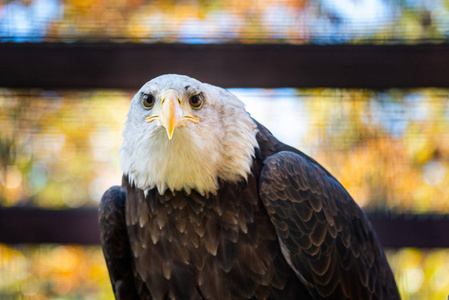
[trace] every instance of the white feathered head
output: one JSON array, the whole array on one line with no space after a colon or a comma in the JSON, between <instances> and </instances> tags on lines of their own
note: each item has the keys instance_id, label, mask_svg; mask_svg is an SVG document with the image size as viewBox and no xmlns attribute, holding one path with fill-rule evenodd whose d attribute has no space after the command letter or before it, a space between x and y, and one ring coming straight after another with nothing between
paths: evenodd
<instances>
[{"instance_id":1,"label":"white feathered head","mask_svg":"<svg viewBox=\"0 0 449 300\"><path fill-rule=\"evenodd\" d=\"M204 195L215 194L218 188L218 179L233 181L246 179L250 171L256 145L256 125L244 108L243 103L227 90L207 84L186 76L172 74L158 77L146 83L131 100L128 116L123 133L123 140L120 150L122 171L135 186L146 191L156 187L162 195L168 188L171 192L185 190L188 194L193 189Z\"/></svg>"}]
</instances>

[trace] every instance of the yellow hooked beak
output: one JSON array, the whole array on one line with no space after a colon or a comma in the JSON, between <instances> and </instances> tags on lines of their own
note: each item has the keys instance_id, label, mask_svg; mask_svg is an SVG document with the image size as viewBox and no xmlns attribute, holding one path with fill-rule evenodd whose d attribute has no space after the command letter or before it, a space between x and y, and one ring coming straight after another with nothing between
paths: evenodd
<instances>
[{"instance_id":1,"label":"yellow hooked beak","mask_svg":"<svg viewBox=\"0 0 449 300\"><path fill-rule=\"evenodd\" d=\"M146 122L151 122L156 119L160 121L160 125L164 126L167 132L169 140L173 138L174 129L181 126L185 126L186 122L189 121L196 123L200 122L198 118L185 114L181 106L182 102L174 91L168 91L161 101L161 107L160 116L153 116L145 118Z\"/></svg>"}]
</instances>

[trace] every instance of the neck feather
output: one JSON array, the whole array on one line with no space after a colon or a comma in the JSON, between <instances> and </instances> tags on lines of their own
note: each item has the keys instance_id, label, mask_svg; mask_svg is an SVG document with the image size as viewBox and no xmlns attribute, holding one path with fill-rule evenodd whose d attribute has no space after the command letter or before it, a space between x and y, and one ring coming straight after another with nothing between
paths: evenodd
<instances>
[{"instance_id":1,"label":"neck feather","mask_svg":"<svg viewBox=\"0 0 449 300\"><path fill-rule=\"evenodd\" d=\"M125 125L124 138L120 151L122 171L128 176L130 183L146 192L156 187L161 195L168 190L173 191L185 191L189 193L193 189L203 195L216 194L219 187L218 183L219 179L232 182L246 180L251 169L254 152L257 146L256 135L256 125L246 112L243 117L234 122L211 128L198 126L191 124L176 129L172 140L168 140L165 130L158 128L149 134L134 129L130 126Z\"/></svg>"}]
</instances>

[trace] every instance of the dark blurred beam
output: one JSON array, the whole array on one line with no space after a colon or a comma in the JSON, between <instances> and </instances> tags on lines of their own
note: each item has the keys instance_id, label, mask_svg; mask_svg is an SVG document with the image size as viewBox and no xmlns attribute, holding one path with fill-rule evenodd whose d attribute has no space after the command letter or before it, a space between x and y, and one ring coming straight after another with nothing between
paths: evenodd
<instances>
[{"instance_id":1,"label":"dark blurred beam","mask_svg":"<svg viewBox=\"0 0 449 300\"><path fill-rule=\"evenodd\" d=\"M398 214L380 213L368 213L369 217L383 246L390 248L414 247L423 248L449 248L449 236L448 232L449 226L449 215L433 214L425 214L421 215L415 214Z\"/></svg>"},{"instance_id":2,"label":"dark blurred beam","mask_svg":"<svg viewBox=\"0 0 449 300\"><path fill-rule=\"evenodd\" d=\"M14 244L29 243L54 243L87 245L92 244L99 244L99 231L97 219L97 209L46 210L27 208L0 208L0 243ZM449 247L449 215L438 215L434 214L426 215L379 213L368 213L368 215L383 246L387 248L417 247L422 248L438 248Z\"/></svg>"},{"instance_id":3,"label":"dark blurred beam","mask_svg":"<svg viewBox=\"0 0 449 300\"><path fill-rule=\"evenodd\" d=\"M83 244L81 245L99 244L99 230L97 209L79 209L57 210L50 210L27 208L0 208L0 243L14 244L29 243L33 244L40 243Z\"/></svg>"},{"instance_id":4,"label":"dark blurred beam","mask_svg":"<svg viewBox=\"0 0 449 300\"><path fill-rule=\"evenodd\" d=\"M161 74L170 73L186 74L206 82L226 87L306 87L371 88L380 89L394 87L449 87L449 45L377 45L272 45L216 44L199 45L179 44L84 43L2 43L0 47L0 87L31 88L115 88L136 90L146 81Z\"/></svg>"}]
</instances>

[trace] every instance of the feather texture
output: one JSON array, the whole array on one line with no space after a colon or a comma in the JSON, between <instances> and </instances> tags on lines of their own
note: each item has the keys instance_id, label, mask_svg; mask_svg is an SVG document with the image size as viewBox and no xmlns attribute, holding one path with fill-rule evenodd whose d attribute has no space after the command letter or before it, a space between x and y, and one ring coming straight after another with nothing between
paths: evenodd
<instances>
[{"instance_id":1,"label":"feather texture","mask_svg":"<svg viewBox=\"0 0 449 300\"><path fill-rule=\"evenodd\" d=\"M329 176L320 166L312 164L302 156L292 152L283 151L269 157L262 172L260 188L261 198L277 231L284 255L293 270L306 281L306 285L316 298L353 299L400 299L395 283L394 278L375 234L365 215L345 190L334 178Z\"/></svg>"},{"instance_id":2,"label":"feather texture","mask_svg":"<svg viewBox=\"0 0 449 300\"><path fill-rule=\"evenodd\" d=\"M248 298L266 299L271 295L278 293L283 295L291 293L297 295L298 285L295 275L286 262L281 253L275 232L259 199L256 177L250 176L248 180L237 183L222 183L218 195L207 198L193 191L189 194L182 192L160 194L156 189L150 190L146 198L142 191L130 186L126 178L124 180L128 194L126 206L128 211L134 212L139 203L146 202L146 207L141 207L137 213L128 213L127 224L129 238L134 241L131 246L138 277L145 283L154 298L159 299L186 299L190 298L219 299L235 299ZM139 222L143 213L149 216L147 226L141 227Z\"/></svg>"}]
</instances>

